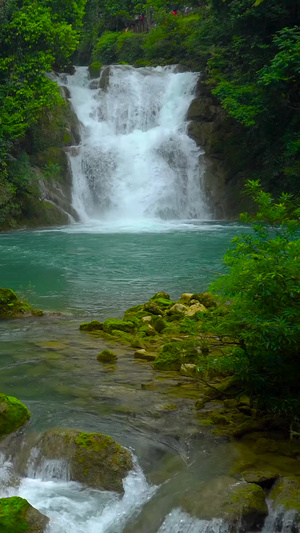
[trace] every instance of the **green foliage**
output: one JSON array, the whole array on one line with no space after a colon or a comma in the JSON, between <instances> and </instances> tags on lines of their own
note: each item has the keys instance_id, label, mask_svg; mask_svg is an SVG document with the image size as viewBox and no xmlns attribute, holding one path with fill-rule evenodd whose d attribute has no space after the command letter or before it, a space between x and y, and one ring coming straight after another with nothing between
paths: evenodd
<instances>
[{"instance_id":1,"label":"green foliage","mask_svg":"<svg viewBox=\"0 0 300 533\"><path fill-rule=\"evenodd\" d=\"M7 165L7 154L17 146L32 125L36 123L46 110L63 103L57 86L44 74L53 70L53 66L60 68L68 64L72 55L78 44L77 28L83 15L85 0L69 0L63 3L52 0L36 1L8 0L0 5L0 22L1 26L0 43L0 156L1 191L0 196L0 224L6 226L13 223L20 210L20 198L24 192L28 193L28 172L20 174L11 172L13 165Z\"/></svg>"},{"instance_id":2,"label":"green foliage","mask_svg":"<svg viewBox=\"0 0 300 533\"><path fill-rule=\"evenodd\" d=\"M236 373L243 382L248 392L258 398L261 404L276 409L288 410L288 405L293 405L294 410L295 398L299 398L298 391L298 377L300 369L300 273L299 269L300 251L300 241L297 237L300 223L300 209L295 207L291 196L283 192L276 202L270 194L262 191L257 181L248 181L247 189L258 206L259 210L255 218L243 214L242 221L251 223L252 233L239 235L233 239L234 247L228 250L224 258L225 263L229 269L229 275L220 277L210 288L225 302L231 301L225 316L219 316L207 314L204 318L205 328L219 335L227 335L236 340L237 345L230 356L210 361L211 365Z\"/></svg>"}]
</instances>

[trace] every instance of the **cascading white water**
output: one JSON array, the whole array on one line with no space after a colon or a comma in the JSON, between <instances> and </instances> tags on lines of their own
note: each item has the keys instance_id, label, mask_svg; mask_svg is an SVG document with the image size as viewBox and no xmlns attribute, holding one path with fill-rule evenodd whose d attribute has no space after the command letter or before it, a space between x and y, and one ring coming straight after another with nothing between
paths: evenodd
<instances>
[{"instance_id":1,"label":"cascading white water","mask_svg":"<svg viewBox=\"0 0 300 533\"><path fill-rule=\"evenodd\" d=\"M186 132L186 114L193 96L198 74L188 72L176 74L175 67L136 69L130 66L109 66L109 82L105 89L93 89L95 83L90 83L87 67L77 67L75 75L66 78L74 109L82 125L81 144L78 149L69 151L73 176L73 204L84 223L95 219L112 222L121 220L136 223L147 220L198 219L207 219L209 216L201 186L201 179L204 169L203 163L199 163L200 150Z\"/></svg>"}]
</instances>

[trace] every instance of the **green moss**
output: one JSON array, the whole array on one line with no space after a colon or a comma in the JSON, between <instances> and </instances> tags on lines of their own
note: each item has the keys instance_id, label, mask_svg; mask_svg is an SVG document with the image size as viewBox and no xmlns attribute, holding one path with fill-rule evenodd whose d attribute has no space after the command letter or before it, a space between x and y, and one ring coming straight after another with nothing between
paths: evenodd
<instances>
[{"instance_id":1,"label":"green moss","mask_svg":"<svg viewBox=\"0 0 300 533\"><path fill-rule=\"evenodd\" d=\"M97 358L99 362L106 363L113 363L117 360L117 356L113 351L106 349L104 350L98 354Z\"/></svg>"},{"instance_id":2,"label":"green moss","mask_svg":"<svg viewBox=\"0 0 300 533\"><path fill-rule=\"evenodd\" d=\"M115 330L118 330L123 331L129 333L133 333L135 328L135 325L130 321L123 321L119 319L107 319L103 324L103 330L107 333L111 333Z\"/></svg>"},{"instance_id":3,"label":"green moss","mask_svg":"<svg viewBox=\"0 0 300 533\"><path fill-rule=\"evenodd\" d=\"M151 300L156 299L156 300L161 298L165 300L170 300L170 297L168 293L162 291L160 292L159 292L153 295L150 299Z\"/></svg>"},{"instance_id":4,"label":"green moss","mask_svg":"<svg viewBox=\"0 0 300 533\"><path fill-rule=\"evenodd\" d=\"M167 323L162 317L158 316L154 316L152 322L152 324L155 330L159 333L160 333L166 328L167 324Z\"/></svg>"},{"instance_id":5,"label":"green moss","mask_svg":"<svg viewBox=\"0 0 300 533\"><path fill-rule=\"evenodd\" d=\"M211 294L206 292L207 293L201 293L193 294L191 298L191 300L196 300L200 302L203 305L208 308L215 308L217 305L215 297Z\"/></svg>"},{"instance_id":6,"label":"green moss","mask_svg":"<svg viewBox=\"0 0 300 533\"><path fill-rule=\"evenodd\" d=\"M283 505L287 510L291 510L300 511L300 478L282 478L277 481L273 489L270 494L270 498L275 502L276 506Z\"/></svg>"},{"instance_id":7,"label":"green moss","mask_svg":"<svg viewBox=\"0 0 300 533\"><path fill-rule=\"evenodd\" d=\"M23 425L31 416L29 411L27 407L21 402L17 398L0 393L0 436L3 435L8 434L16 430Z\"/></svg>"},{"instance_id":8,"label":"green moss","mask_svg":"<svg viewBox=\"0 0 300 533\"><path fill-rule=\"evenodd\" d=\"M26 513L30 507L29 503L25 499L18 497L13 497L9 498L4 498L0 499L0 533L21 533L29 531L30 527L25 517Z\"/></svg>"},{"instance_id":9,"label":"green moss","mask_svg":"<svg viewBox=\"0 0 300 533\"><path fill-rule=\"evenodd\" d=\"M171 307L176 302L171 301L170 299L162 298L152 298L152 301L154 301L163 309L167 309Z\"/></svg>"},{"instance_id":10,"label":"green moss","mask_svg":"<svg viewBox=\"0 0 300 533\"><path fill-rule=\"evenodd\" d=\"M75 456L75 461L72 462L74 475L74 479L85 482L86 477L89 485L98 488L104 487L107 490L115 490L119 492L123 491L122 479L126 476L128 472L132 467L132 462L130 453L108 436L95 433L88 433L80 432L74 442L76 447Z\"/></svg>"},{"instance_id":11,"label":"green moss","mask_svg":"<svg viewBox=\"0 0 300 533\"><path fill-rule=\"evenodd\" d=\"M209 418L205 419L199 419L199 424L203 426L209 426L213 425L213 421Z\"/></svg>"},{"instance_id":12,"label":"green moss","mask_svg":"<svg viewBox=\"0 0 300 533\"><path fill-rule=\"evenodd\" d=\"M170 342L164 345L160 351L155 361L155 368L165 370L178 370L179 372L182 363L195 363L199 355L198 342L191 340L186 341L182 341Z\"/></svg>"},{"instance_id":13,"label":"green moss","mask_svg":"<svg viewBox=\"0 0 300 533\"><path fill-rule=\"evenodd\" d=\"M19 300L16 294L11 289L7 288L0 288L0 318L10 318L19 317L26 314L34 314L40 317L43 313L42 311L33 308L26 302Z\"/></svg>"},{"instance_id":14,"label":"green moss","mask_svg":"<svg viewBox=\"0 0 300 533\"><path fill-rule=\"evenodd\" d=\"M80 326L80 330L84 331L88 331L103 330L103 323L100 322L96 320L92 320L94 321L82 323Z\"/></svg>"},{"instance_id":15,"label":"green moss","mask_svg":"<svg viewBox=\"0 0 300 533\"><path fill-rule=\"evenodd\" d=\"M102 63L98 61L94 61L91 65L90 64L88 68L90 76L91 79L98 78L99 78L101 69L102 67Z\"/></svg>"}]
</instances>

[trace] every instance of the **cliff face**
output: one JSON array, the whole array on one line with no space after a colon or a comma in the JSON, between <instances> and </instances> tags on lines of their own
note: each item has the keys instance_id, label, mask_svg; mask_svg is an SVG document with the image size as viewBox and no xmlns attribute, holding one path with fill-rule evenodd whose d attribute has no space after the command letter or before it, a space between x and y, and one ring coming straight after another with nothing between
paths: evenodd
<instances>
[{"instance_id":1,"label":"cliff face","mask_svg":"<svg viewBox=\"0 0 300 533\"><path fill-rule=\"evenodd\" d=\"M235 219L241 211L247 208L247 199L242 192L244 182L246 178L245 169L247 165L247 157L251 158L251 150L244 146L243 135L243 127L230 118L221 107L218 101L211 93L205 81L201 78L198 82L196 96L189 108L187 118L189 120L188 133L205 151L206 170L204 176L204 186L214 219ZM242 153L240 150L243 143Z\"/></svg>"},{"instance_id":2,"label":"cliff face","mask_svg":"<svg viewBox=\"0 0 300 533\"><path fill-rule=\"evenodd\" d=\"M51 109L46 109L40 120L29 129L25 138L17 148L9 164L9 171L10 175L17 178L23 184L17 197L17 210L13 218L8 221L7 227L27 227L59 225L67 224L72 220L78 220L78 216L72 205L71 191L72 179L67 153L71 146L78 145L80 140L79 127L79 122L70 104L68 90L62 86L61 91L64 100L61 105Z\"/></svg>"}]
</instances>

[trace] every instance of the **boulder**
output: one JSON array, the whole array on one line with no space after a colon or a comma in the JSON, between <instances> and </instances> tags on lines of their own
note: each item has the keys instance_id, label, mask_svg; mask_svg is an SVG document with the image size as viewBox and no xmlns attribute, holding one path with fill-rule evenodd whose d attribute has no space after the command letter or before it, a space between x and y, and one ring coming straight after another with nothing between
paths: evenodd
<instances>
[{"instance_id":1,"label":"boulder","mask_svg":"<svg viewBox=\"0 0 300 533\"><path fill-rule=\"evenodd\" d=\"M168 314L168 315L172 316L173 315L184 316L186 313L188 309L188 307L182 304L178 303L176 303L169 309Z\"/></svg>"},{"instance_id":2,"label":"boulder","mask_svg":"<svg viewBox=\"0 0 300 533\"><path fill-rule=\"evenodd\" d=\"M14 497L0 499L0 531L4 533L44 533L47 525L49 522L49 518L42 514L36 509L30 505L26 499L14 496Z\"/></svg>"},{"instance_id":3,"label":"boulder","mask_svg":"<svg viewBox=\"0 0 300 533\"><path fill-rule=\"evenodd\" d=\"M107 66L102 69L100 79L99 85L100 89L105 90L107 90L109 84L110 78L110 66Z\"/></svg>"},{"instance_id":4,"label":"boulder","mask_svg":"<svg viewBox=\"0 0 300 533\"><path fill-rule=\"evenodd\" d=\"M15 431L26 423L29 419L31 415L27 407L21 402L17 398L0 393L0 437L7 434L11 433Z\"/></svg>"},{"instance_id":5,"label":"boulder","mask_svg":"<svg viewBox=\"0 0 300 533\"><path fill-rule=\"evenodd\" d=\"M148 315L146 316L145 316L141 318L141 322L145 323L143 324L147 324L151 323L152 319L152 316Z\"/></svg>"},{"instance_id":6,"label":"boulder","mask_svg":"<svg viewBox=\"0 0 300 533\"><path fill-rule=\"evenodd\" d=\"M89 65L88 70L89 70L89 74L91 79L99 78L100 76L100 72L103 64L97 61Z\"/></svg>"},{"instance_id":7,"label":"boulder","mask_svg":"<svg viewBox=\"0 0 300 533\"><path fill-rule=\"evenodd\" d=\"M163 312L160 306L155 302L150 300L149 302L144 305L144 310L154 315L162 315Z\"/></svg>"},{"instance_id":8,"label":"boulder","mask_svg":"<svg viewBox=\"0 0 300 533\"><path fill-rule=\"evenodd\" d=\"M273 471L253 469L249 470L241 471L241 475L247 483L254 483L260 486L265 489L269 489L279 477L279 474Z\"/></svg>"},{"instance_id":9,"label":"boulder","mask_svg":"<svg viewBox=\"0 0 300 533\"><path fill-rule=\"evenodd\" d=\"M245 482L237 482L232 478L224 476L212 480L204 485L204 487L193 493L192 497L185 498L182 505L184 509L202 519L210 520L213 518L221 518L227 523L229 533L235 533L247 531L256 531L261 529L268 512L263 489L255 484L249 484Z\"/></svg>"},{"instance_id":10,"label":"boulder","mask_svg":"<svg viewBox=\"0 0 300 533\"><path fill-rule=\"evenodd\" d=\"M69 464L71 480L80 482L90 487L103 490L110 490L122 493L123 489L122 480L133 467L131 455L128 451L110 437L97 433L87 433L72 429L54 428L44 432L38 441L37 446L41 452L36 461L41 463L44 459L58 459L67 460Z\"/></svg>"},{"instance_id":11,"label":"boulder","mask_svg":"<svg viewBox=\"0 0 300 533\"><path fill-rule=\"evenodd\" d=\"M185 316L191 318L195 317L196 313L201 312L206 312L207 310L205 306L198 302L189 307L185 313Z\"/></svg>"},{"instance_id":12,"label":"boulder","mask_svg":"<svg viewBox=\"0 0 300 533\"><path fill-rule=\"evenodd\" d=\"M178 303L185 305L189 305L190 301L192 298L193 294L191 293L183 293L180 298Z\"/></svg>"},{"instance_id":13,"label":"boulder","mask_svg":"<svg viewBox=\"0 0 300 533\"><path fill-rule=\"evenodd\" d=\"M260 530L262 527L265 519L268 514L268 510L263 489L259 486L255 484L251 484L241 482L234 485L229 492L221 506L222 513L232 532L233 531L241 531Z\"/></svg>"},{"instance_id":14,"label":"boulder","mask_svg":"<svg viewBox=\"0 0 300 533\"><path fill-rule=\"evenodd\" d=\"M104 350L98 354L97 359L99 362L106 363L115 363L118 358L116 354L113 351L106 349Z\"/></svg>"},{"instance_id":15,"label":"boulder","mask_svg":"<svg viewBox=\"0 0 300 533\"><path fill-rule=\"evenodd\" d=\"M197 293L192 295L192 299L198 301L207 308L214 307L218 306L217 305L215 298L212 294L205 292L207 293Z\"/></svg>"},{"instance_id":16,"label":"boulder","mask_svg":"<svg viewBox=\"0 0 300 533\"><path fill-rule=\"evenodd\" d=\"M270 493L269 497L272 500L275 507L282 506L287 510L291 510L300 511L300 478L290 477L283 477L278 479Z\"/></svg>"}]
</instances>

